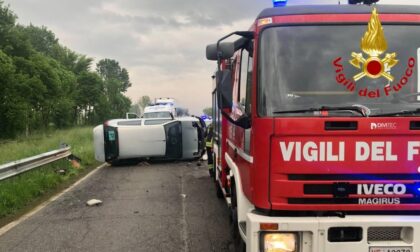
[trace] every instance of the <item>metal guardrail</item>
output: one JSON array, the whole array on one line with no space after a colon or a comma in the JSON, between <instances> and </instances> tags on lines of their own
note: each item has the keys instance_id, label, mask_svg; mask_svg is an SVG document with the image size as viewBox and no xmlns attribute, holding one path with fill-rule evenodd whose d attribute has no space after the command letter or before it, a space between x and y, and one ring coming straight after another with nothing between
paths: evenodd
<instances>
[{"instance_id":1,"label":"metal guardrail","mask_svg":"<svg viewBox=\"0 0 420 252\"><path fill-rule=\"evenodd\" d=\"M50 163L70 156L71 154L70 147L66 147L64 148L48 152L35 156L8 163L6 164L0 165L0 181L25 172L41 166Z\"/></svg>"}]
</instances>

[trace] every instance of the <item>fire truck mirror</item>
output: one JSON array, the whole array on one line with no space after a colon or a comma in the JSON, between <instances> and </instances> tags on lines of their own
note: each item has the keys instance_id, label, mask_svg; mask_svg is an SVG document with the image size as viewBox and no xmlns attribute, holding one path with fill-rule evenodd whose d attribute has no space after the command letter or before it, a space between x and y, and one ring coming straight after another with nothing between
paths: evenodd
<instances>
[{"instance_id":1,"label":"fire truck mirror","mask_svg":"<svg viewBox=\"0 0 420 252\"><path fill-rule=\"evenodd\" d=\"M206 51L206 56L208 60L210 60L214 61L218 60L219 55L221 60L230 58L234 55L235 49L234 43L230 42L219 43L219 50L217 50L217 44L212 44L207 46Z\"/></svg>"},{"instance_id":2,"label":"fire truck mirror","mask_svg":"<svg viewBox=\"0 0 420 252\"><path fill-rule=\"evenodd\" d=\"M250 116L246 115L243 115L235 121L234 124L242 128L247 129L251 128L251 120Z\"/></svg>"},{"instance_id":3,"label":"fire truck mirror","mask_svg":"<svg viewBox=\"0 0 420 252\"><path fill-rule=\"evenodd\" d=\"M216 74L216 81L217 85L218 101L217 101L219 109L228 109L232 108L232 74L230 70L221 70L223 71L218 71Z\"/></svg>"}]
</instances>

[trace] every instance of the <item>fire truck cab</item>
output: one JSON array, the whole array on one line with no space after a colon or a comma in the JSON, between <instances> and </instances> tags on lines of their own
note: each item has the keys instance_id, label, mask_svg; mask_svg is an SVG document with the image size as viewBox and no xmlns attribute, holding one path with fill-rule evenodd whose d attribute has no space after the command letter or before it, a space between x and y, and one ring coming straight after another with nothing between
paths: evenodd
<instances>
[{"instance_id":1,"label":"fire truck cab","mask_svg":"<svg viewBox=\"0 0 420 252\"><path fill-rule=\"evenodd\" d=\"M248 31L234 32L223 37L215 44L209 45L206 51L207 59L217 61L218 68L214 77L213 106L215 178L218 196L225 198L231 210L234 225L242 240L241 249L252 252L420 252L420 84L419 80L420 30L420 6L379 5L337 5L285 6L263 10ZM234 35L239 38L230 42L226 42Z\"/></svg>"}]
</instances>

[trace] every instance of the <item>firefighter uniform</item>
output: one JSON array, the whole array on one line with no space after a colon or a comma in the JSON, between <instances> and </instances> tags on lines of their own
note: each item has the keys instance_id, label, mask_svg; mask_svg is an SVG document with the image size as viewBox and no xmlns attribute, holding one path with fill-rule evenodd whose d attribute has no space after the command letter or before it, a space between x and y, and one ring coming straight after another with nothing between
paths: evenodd
<instances>
[{"instance_id":1,"label":"firefighter uniform","mask_svg":"<svg viewBox=\"0 0 420 252\"><path fill-rule=\"evenodd\" d=\"M213 150L212 152L213 146L213 126L211 125L209 125L206 138L206 143L207 159L209 172L210 176L214 177L213 162Z\"/></svg>"}]
</instances>

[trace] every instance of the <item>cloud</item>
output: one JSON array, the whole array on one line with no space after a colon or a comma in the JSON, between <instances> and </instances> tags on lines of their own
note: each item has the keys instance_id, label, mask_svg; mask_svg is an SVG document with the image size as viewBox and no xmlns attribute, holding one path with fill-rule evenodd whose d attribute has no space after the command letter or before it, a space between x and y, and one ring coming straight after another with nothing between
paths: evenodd
<instances>
[{"instance_id":1,"label":"cloud","mask_svg":"<svg viewBox=\"0 0 420 252\"><path fill-rule=\"evenodd\" d=\"M221 0L193 0L171 1L160 0L150 1L141 1L123 0L118 2L121 9L127 13L131 13L137 15L143 15L147 13L156 13L165 17L185 17L186 24L212 26L225 25L229 25L238 20L246 18L255 17L258 12L263 8L270 6L271 2L270 0L259 1L245 0L231 0L227 1Z\"/></svg>"}]
</instances>

